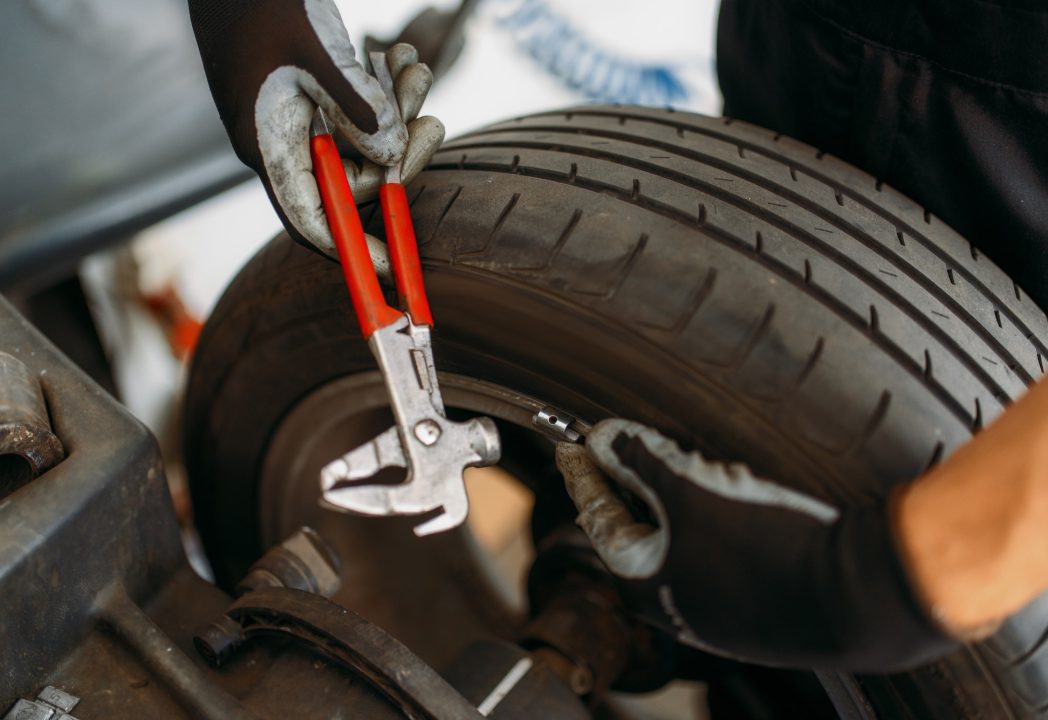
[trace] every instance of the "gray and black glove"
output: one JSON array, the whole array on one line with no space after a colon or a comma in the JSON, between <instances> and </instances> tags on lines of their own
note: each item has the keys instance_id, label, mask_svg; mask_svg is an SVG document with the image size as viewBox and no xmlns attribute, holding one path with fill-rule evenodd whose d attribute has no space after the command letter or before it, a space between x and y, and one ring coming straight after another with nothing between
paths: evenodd
<instances>
[{"instance_id":1,"label":"gray and black glove","mask_svg":"<svg viewBox=\"0 0 1048 720\"><path fill-rule=\"evenodd\" d=\"M886 672L920 664L946 652L956 644L934 624L918 601L898 556L885 503L850 509L836 508L816 498L753 476L746 466L706 462L697 452L684 453L677 444L649 427L622 420L605 420L595 426L584 447L562 443L558 448L558 462L580 514L579 521L608 567L617 575L626 603L642 618L673 631L683 643L736 659L780 666ZM646 503L658 526L624 520L625 504L617 506L608 490L616 486ZM606 486L594 463L611 479L612 487Z\"/></svg>"},{"instance_id":2,"label":"gray and black glove","mask_svg":"<svg viewBox=\"0 0 1048 720\"><path fill-rule=\"evenodd\" d=\"M377 83L358 62L347 32L333 0L189 0L190 12L212 94L238 157L259 175L285 227L296 240L305 241L332 256L336 255L312 169L309 141L311 123L318 105L336 130L360 155L359 162L344 162L356 200L363 203L375 197L382 178L382 167L402 160L404 183L409 182L428 162L444 138L444 127L435 117L416 118L434 78L410 45L398 45L386 52L401 112L398 116Z\"/></svg>"}]
</instances>

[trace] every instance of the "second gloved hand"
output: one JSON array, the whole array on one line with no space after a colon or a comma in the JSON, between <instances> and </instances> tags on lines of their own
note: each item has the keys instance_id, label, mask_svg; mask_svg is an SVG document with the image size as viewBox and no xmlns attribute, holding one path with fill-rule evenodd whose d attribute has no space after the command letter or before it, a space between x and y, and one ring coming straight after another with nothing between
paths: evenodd
<instances>
[{"instance_id":1,"label":"second gloved hand","mask_svg":"<svg viewBox=\"0 0 1048 720\"><path fill-rule=\"evenodd\" d=\"M435 117L416 118L434 78L410 45L398 45L386 52L400 110L399 115L386 99L376 80L361 66L333 0L189 0L190 11L212 94L238 157L258 173L284 225L296 240L309 243L329 255L336 255L312 169L309 145L310 126L317 106L323 109L338 138L346 139L358 156L343 161L357 202L365 202L376 196L384 167L401 161L405 184L425 166L444 138L444 127Z\"/></svg>"},{"instance_id":2,"label":"second gloved hand","mask_svg":"<svg viewBox=\"0 0 1048 720\"><path fill-rule=\"evenodd\" d=\"M780 666L885 672L919 664L947 651L955 643L932 622L915 595L895 548L887 503L844 509L753 475L744 465L707 462L697 453L684 453L675 443L653 429L623 419L598 422L588 437L585 448L561 442L557 452L558 464L580 513L579 522L612 572L618 575L623 595L636 614L675 633L682 642L736 659ZM647 503L660 529L630 520L625 505L605 490L596 465L615 485Z\"/></svg>"}]
</instances>

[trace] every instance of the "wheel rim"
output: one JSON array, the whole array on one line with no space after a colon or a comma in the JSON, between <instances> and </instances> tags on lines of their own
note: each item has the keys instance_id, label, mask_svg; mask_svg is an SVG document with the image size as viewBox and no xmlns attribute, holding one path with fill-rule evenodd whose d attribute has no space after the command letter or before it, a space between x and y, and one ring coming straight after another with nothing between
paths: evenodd
<instances>
[{"instance_id":1,"label":"wheel rim","mask_svg":"<svg viewBox=\"0 0 1048 720\"><path fill-rule=\"evenodd\" d=\"M319 506L319 469L326 463L387 429L393 422L382 377L376 370L341 377L319 386L293 406L274 431L263 462L259 486L259 534L263 548L279 542L303 525L314 526L333 547L342 562L343 587L334 599L382 626L434 665L441 667L471 640L493 635L511 638L522 617L519 598L499 575L466 526L432 537L417 539L411 531L421 517L369 518L348 515ZM440 380L444 401L451 412L488 416L500 422L539 432L531 420L546 404L537 399L491 383L456 374L441 374ZM589 426L579 421L574 427L585 433Z\"/></svg>"}]
</instances>

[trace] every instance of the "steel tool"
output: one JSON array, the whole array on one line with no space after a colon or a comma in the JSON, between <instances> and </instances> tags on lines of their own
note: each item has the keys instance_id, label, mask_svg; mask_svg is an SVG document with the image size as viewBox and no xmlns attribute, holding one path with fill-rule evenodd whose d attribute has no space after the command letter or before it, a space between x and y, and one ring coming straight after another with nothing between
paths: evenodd
<instances>
[{"instance_id":1,"label":"steel tool","mask_svg":"<svg viewBox=\"0 0 1048 720\"><path fill-rule=\"evenodd\" d=\"M358 322L382 373L396 421L395 426L322 468L320 479L324 503L337 509L372 516L421 514L442 508L442 513L413 528L416 535L423 536L454 528L464 521L469 510L463 475L466 468L495 464L500 456L499 436L493 420L482 416L462 423L447 420L433 360L431 337L432 317L423 284L417 245L399 165L390 166L379 193L396 288L407 312L387 305L372 263L365 236L340 157L322 112L318 109L311 140L314 169ZM370 54L375 74L389 99L397 108L392 79L383 53ZM388 466L407 468L407 480L396 485L361 483Z\"/></svg>"}]
</instances>

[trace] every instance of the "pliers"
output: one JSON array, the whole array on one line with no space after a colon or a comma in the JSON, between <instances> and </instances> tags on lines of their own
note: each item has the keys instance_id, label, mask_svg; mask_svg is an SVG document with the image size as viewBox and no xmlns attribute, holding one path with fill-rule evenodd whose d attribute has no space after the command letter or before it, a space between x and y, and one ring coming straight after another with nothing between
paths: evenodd
<instances>
[{"instance_id":1,"label":"pliers","mask_svg":"<svg viewBox=\"0 0 1048 720\"><path fill-rule=\"evenodd\" d=\"M311 153L320 193L359 325L383 376L395 418L395 426L323 467L320 476L323 503L336 509L371 516L419 514L442 508L443 512L413 528L416 535L422 536L454 528L464 521L469 511L463 476L466 468L495 464L501 455L498 431L492 419L480 416L459 424L446 418L432 353L431 333L433 319L423 284L418 249L399 165L389 167L380 190L380 202L398 295L405 305L406 313L387 304L382 292L342 162L322 111L317 111L311 139ZM383 53L370 54L375 74L392 105L397 108L392 79ZM406 481L397 485L359 484L385 467L406 467Z\"/></svg>"}]
</instances>

